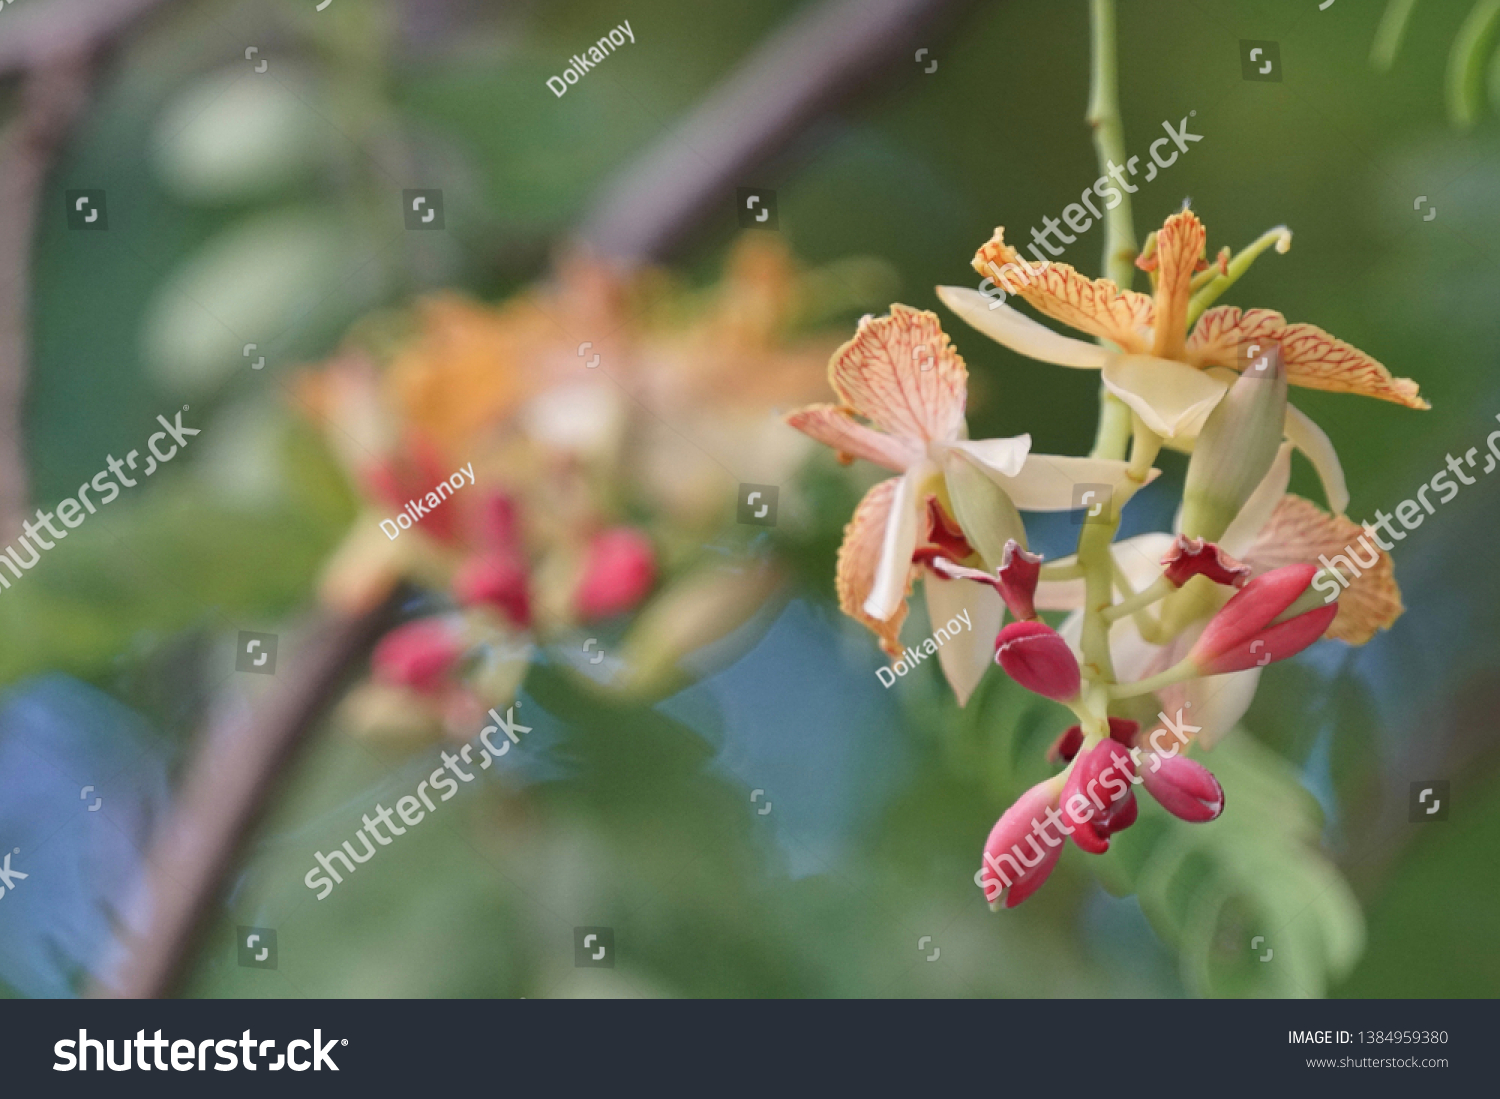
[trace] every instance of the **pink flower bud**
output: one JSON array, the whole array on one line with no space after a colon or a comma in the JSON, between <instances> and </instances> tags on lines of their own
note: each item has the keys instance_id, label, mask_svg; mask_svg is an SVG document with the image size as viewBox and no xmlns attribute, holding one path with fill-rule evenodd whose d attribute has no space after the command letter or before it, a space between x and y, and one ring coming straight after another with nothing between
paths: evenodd
<instances>
[{"instance_id":1,"label":"pink flower bud","mask_svg":"<svg viewBox=\"0 0 1500 1099\"><path fill-rule=\"evenodd\" d=\"M649 592L656 579L656 560L651 543L641 531L628 527L615 527L594 536L589 547L583 577L574 595L574 608L579 617L586 621L608 617L631 609Z\"/></svg>"},{"instance_id":2,"label":"pink flower bud","mask_svg":"<svg viewBox=\"0 0 1500 1099\"><path fill-rule=\"evenodd\" d=\"M996 660L1011 678L1027 689L1060 702L1066 702L1078 697L1081 685L1081 677L1077 661L1065 642L1051 627L1035 620L1012 623L1001 630L996 640Z\"/></svg>"},{"instance_id":3,"label":"pink flower bud","mask_svg":"<svg viewBox=\"0 0 1500 1099\"><path fill-rule=\"evenodd\" d=\"M499 553L519 553L521 545L518 510L514 498L504 492L491 492L480 503L476 525L477 540L485 549Z\"/></svg>"},{"instance_id":4,"label":"pink flower bud","mask_svg":"<svg viewBox=\"0 0 1500 1099\"><path fill-rule=\"evenodd\" d=\"M467 606L486 604L498 608L518 627L524 629L531 625L531 614L527 573L519 557L510 553L499 552L486 556L470 557L460 568L453 583L453 592L459 602Z\"/></svg>"},{"instance_id":5,"label":"pink flower bud","mask_svg":"<svg viewBox=\"0 0 1500 1099\"><path fill-rule=\"evenodd\" d=\"M1226 553L1215 543L1179 535L1161 561L1165 576L1175 587L1180 587L1195 575L1206 576L1215 583L1241 588L1250 580L1251 567Z\"/></svg>"},{"instance_id":6,"label":"pink flower bud","mask_svg":"<svg viewBox=\"0 0 1500 1099\"><path fill-rule=\"evenodd\" d=\"M1060 780L1052 779L1034 786L1019 798L995 824L985 844L980 882L990 906L1013 908L1037 890L1051 873L1061 855L1063 844L1061 836L1054 837L1046 828L1049 809L1055 814Z\"/></svg>"},{"instance_id":7,"label":"pink flower bud","mask_svg":"<svg viewBox=\"0 0 1500 1099\"><path fill-rule=\"evenodd\" d=\"M1213 616L1188 655L1204 676L1242 670L1293 656L1322 636L1337 613L1337 603L1319 606L1279 622L1274 621L1305 593L1318 569L1312 564L1294 564L1275 569L1251 581Z\"/></svg>"},{"instance_id":8,"label":"pink flower bud","mask_svg":"<svg viewBox=\"0 0 1500 1099\"><path fill-rule=\"evenodd\" d=\"M388 632L376 646L372 655L372 669L376 678L389 684L409 687L424 693L435 693L440 690L448 673L462 654L464 647L458 626L452 619L433 617L406 623Z\"/></svg>"},{"instance_id":9,"label":"pink flower bud","mask_svg":"<svg viewBox=\"0 0 1500 1099\"><path fill-rule=\"evenodd\" d=\"M1135 822L1137 809L1131 786L1136 769L1127 746L1112 738L1099 742L1075 761L1064 786L1061 797L1064 821L1072 825L1072 837L1080 848L1091 853L1102 853L1109 848L1109 836Z\"/></svg>"},{"instance_id":10,"label":"pink flower bud","mask_svg":"<svg viewBox=\"0 0 1500 1099\"><path fill-rule=\"evenodd\" d=\"M1221 786L1211 772L1195 761L1180 755L1167 756L1153 751L1144 758L1141 774L1146 790L1165 808L1179 818L1192 822L1206 822L1218 818L1224 807L1224 794Z\"/></svg>"}]
</instances>

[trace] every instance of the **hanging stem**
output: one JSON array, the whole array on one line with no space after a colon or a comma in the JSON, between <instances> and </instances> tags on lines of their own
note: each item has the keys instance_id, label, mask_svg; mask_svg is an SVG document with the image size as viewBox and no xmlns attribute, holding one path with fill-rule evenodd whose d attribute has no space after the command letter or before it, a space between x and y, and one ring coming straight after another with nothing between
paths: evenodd
<instances>
[{"instance_id":1,"label":"hanging stem","mask_svg":"<svg viewBox=\"0 0 1500 1099\"><path fill-rule=\"evenodd\" d=\"M1126 161L1123 127L1118 100L1117 38L1115 0L1090 0L1091 36L1091 90L1087 119L1092 129L1100 174L1106 174L1111 164L1123 165ZM1105 238L1103 273L1123 289L1131 286L1137 252L1129 193L1120 190L1121 200L1114 208L1104 210ZM1101 386L1099 425L1091 457L1123 459L1131 433L1130 414L1126 406Z\"/></svg>"}]
</instances>

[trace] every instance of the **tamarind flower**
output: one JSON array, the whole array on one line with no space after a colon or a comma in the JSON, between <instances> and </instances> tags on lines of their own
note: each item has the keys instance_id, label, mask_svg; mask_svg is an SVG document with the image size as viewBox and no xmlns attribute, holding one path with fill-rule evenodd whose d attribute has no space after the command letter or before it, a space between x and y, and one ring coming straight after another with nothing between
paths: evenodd
<instances>
[{"instance_id":1,"label":"tamarind flower","mask_svg":"<svg viewBox=\"0 0 1500 1099\"><path fill-rule=\"evenodd\" d=\"M1218 541L1200 551L1218 583L1197 615L1182 623L1174 637L1144 636L1136 616L1121 617L1110 627L1110 643L1117 676L1122 683L1146 678L1177 664L1197 642L1211 617L1250 579L1293 564L1319 565L1323 558L1347 553L1355 559L1359 572L1328 606L1337 608L1320 636L1360 646L1394 623L1404 610L1391 558L1356 524L1288 491L1292 444L1282 443L1268 472ZM1251 704L1264 665L1257 663L1242 670L1213 674L1165 687L1156 694L1168 714L1187 706L1202 731L1195 739L1209 747L1237 723ZM1162 576L1181 576L1185 539L1168 532L1152 532L1117 541L1112 547L1117 571L1135 591L1146 590ZM1077 651L1084 597L1083 581L1041 581L1034 600L1038 609L1073 611L1057 632ZM1315 575L1312 586L1328 593L1330 581Z\"/></svg>"},{"instance_id":2,"label":"tamarind flower","mask_svg":"<svg viewBox=\"0 0 1500 1099\"><path fill-rule=\"evenodd\" d=\"M930 570L920 549L952 525L964 533L975 554L998 567L1006 540L1025 540L1017 510L1070 510L1075 482L1122 484L1129 467L1121 461L1030 454L1030 436L969 441L965 421L967 371L934 314L895 304L887 316L863 318L854 337L832 354L828 377L840 403L811 405L786 415L787 424L836 450L843 461L863 458L900 475L872 486L847 525L837 564L836 587L841 610L874 631L884 651L896 658L904 652L898 636L908 610L907 597L918 574L935 580L924 588L935 623L966 607L975 613L973 629L939 649L940 664L962 705L990 661L989 645L999 628L1003 605L992 588L964 579L948 580Z\"/></svg>"},{"instance_id":3,"label":"tamarind flower","mask_svg":"<svg viewBox=\"0 0 1500 1099\"><path fill-rule=\"evenodd\" d=\"M1211 267L1203 258L1207 230L1189 208L1170 216L1149 241L1137 265L1152 273L1154 295L1119 288L1111 279L1091 279L1065 264L1033 266L1005 241L1002 228L974 256L973 267L1007 292L1019 295L1040 312L1114 346L1105 347L1060 335L1016 310L971 288L939 286L938 297L968 323L1019 354L1057 365L1101 371L1104 386L1169 443L1187 450L1237 373L1250 365L1243 348L1277 348L1290 385L1373 397L1417 409L1429 408L1413 380L1394 377L1375 359L1310 324L1289 324L1279 311L1208 305L1234 283L1266 246L1285 253L1292 235L1284 228L1274 229L1232 260L1226 249ZM1332 511L1342 514L1349 501L1342 470L1328 436L1300 411L1286 407L1285 436L1315 464Z\"/></svg>"}]
</instances>

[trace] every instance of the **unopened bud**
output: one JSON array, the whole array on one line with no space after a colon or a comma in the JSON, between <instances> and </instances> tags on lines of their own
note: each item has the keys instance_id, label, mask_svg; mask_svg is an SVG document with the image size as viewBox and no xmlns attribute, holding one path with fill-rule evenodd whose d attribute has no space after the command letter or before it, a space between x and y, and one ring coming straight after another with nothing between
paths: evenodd
<instances>
[{"instance_id":1,"label":"unopened bud","mask_svg":"<svg viewBox=\"0 0 1500 1099\"><path fill-rule=\"evenodd\" d=\"M1077 698L1081 688L1081 675L1077 661L1065 641L1049 626L1035 620L1012 623L999 632L996 642L996 660L1011 678L1024 687L1036 693L1060 702L1067 702Z\"/></svg>"},{"instance_id":2,"label":"unopened bud","mask_svg":"<svg viewBox=\"0 0 1500 1099\"><path fill-rule=\"evenodd\" d=\"M1269 470L1285 433L1287 380L1278 345L1249 344L1245 350L1246 360L1242 374L1211 412L1196 441L1184 484L1181 534L1214 542L1220 538Z\"/></svg>"}]
</instances>

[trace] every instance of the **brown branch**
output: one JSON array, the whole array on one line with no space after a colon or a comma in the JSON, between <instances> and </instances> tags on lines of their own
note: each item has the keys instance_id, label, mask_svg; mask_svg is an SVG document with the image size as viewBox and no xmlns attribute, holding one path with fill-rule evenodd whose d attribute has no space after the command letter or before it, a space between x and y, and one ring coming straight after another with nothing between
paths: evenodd
<instances>
[{"instance_id":1,"label":"brown branch","mask_svg":"<svg viewBox=\"0 0 1500 1099\"><path fill-rule=\"evenodd\" d=\"M36 70L69 58L85 57L120 34L147 12L161 4L165 0L21 0L18 4L8 5L0 21L0 75Z\"/></svg>"},{"instance_id":2,"label":"brown branch","mask_svg":"<svg viewBox=\"0 0 1500 1099\"><path fill-rule=\"evenodd\" d=\"M687 230L715 207L727 210L737 185L746 184L746 174L789 143L812 121L866 85L875 74L905 65L916 74L915 48L931 43L920 35L942 14L961 5L962 0L829 0L791 21L762 45L679 126L648 148L630 168L604 190L579 232L584 244L599 253L626 262L657 258L669 250Z\"/></svg>"},{"instance_id":3,"label":"brown branch","mask_svg":"<svg viewBox=\"0 0 1500 1099\"><path fill-rule=\"evenodd\" d=\"M90 994L103 997L152 998L170 995L184 975L221 888L284 769L343 684L353 661L364 654L392 617L400 592L376 609L357 617L327 617L293 661L281 653L282 682L265 710L249 720L212 730L203 739L183 779L179 798L165 827L153 841L144 886L142 910L148 920L113 986L97 986Z\"/></svg>"},{"instance_id":4,"label":"brown branch","mask_svg":"<svg viewBox=\"0 0 1500 1099\"><path fill-rule=\"evenodd\" d=\"M8 542L18 535L30 505L23 439L22 414L29 365L29 282L35 226L48 173L65 139L87 103L95 54L133 19L162 0L45 0L29 6L5 8L0 18L0 74L21 73L20 110L0 136L0 542Z\"/></svg>"}]
</instances>

